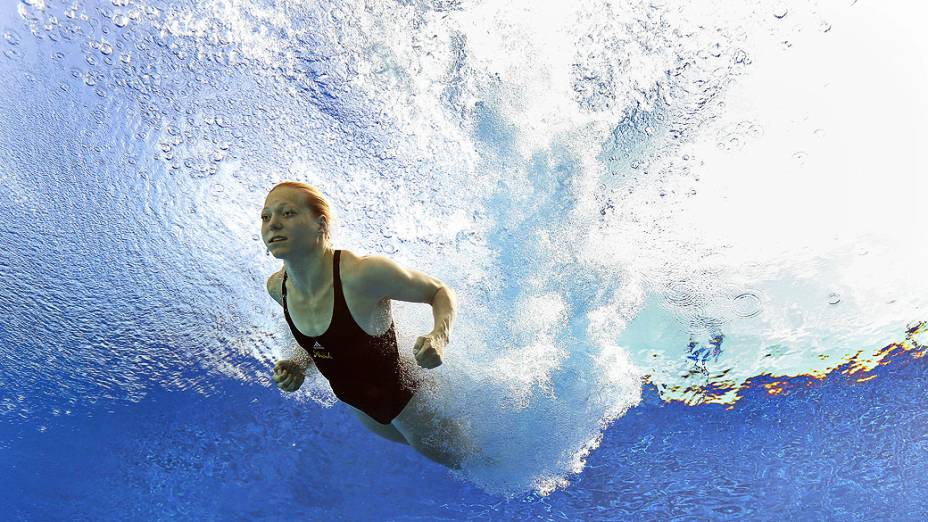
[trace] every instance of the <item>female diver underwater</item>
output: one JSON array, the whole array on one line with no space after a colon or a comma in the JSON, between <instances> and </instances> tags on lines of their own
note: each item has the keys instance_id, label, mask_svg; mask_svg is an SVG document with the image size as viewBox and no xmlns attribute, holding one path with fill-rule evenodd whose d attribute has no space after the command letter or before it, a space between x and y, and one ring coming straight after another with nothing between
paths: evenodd
<instances>
[{"instance_id":1,"label":"female diver underwater","mask_svg":"<svg viewBox=\"0 0 928 522\"><path fill-rule=\"evenodd\" d=\"M270 253L285 262L282 270L270 276L267 282L268 293L282 306L291 333L310 356L280 360L275 364L273 377L279 389L294 393L302 384L310 361L329 382L336 396L350 407L366 428L389 440L409 445L428 458L453 469L459 469L462 459L472 451L453 419L442 418L418 390L421 382L401 368L390 304L391 300L431 304L435 327L431 332L418 338L413 348L416 364L428 370L440 365L456 314L456 298L454 292L437 279L423 273L403 268L385 256L358 256L348 250L333 250L329 236L331 210L323 195L313 186L300 182L286 181L274 186L267 196L261 214L263 239Z\"/></svg>"}]
</instances>

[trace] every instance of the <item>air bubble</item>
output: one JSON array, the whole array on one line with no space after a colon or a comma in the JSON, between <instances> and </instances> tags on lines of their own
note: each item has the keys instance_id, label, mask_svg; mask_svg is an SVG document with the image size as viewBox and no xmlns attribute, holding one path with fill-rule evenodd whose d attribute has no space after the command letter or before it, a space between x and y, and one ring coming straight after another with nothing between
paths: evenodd
<instances>
[{"instance_id":1,"label":"air bubble","mask_svg":"<svg viewBox=\"0 0 928 522\"><path fill-rule=\"evenodd\" d=\"M678 281L674 281L667 285L667 292L664 294L667 300L678 305L689 305L693 303L694 299L694 292L690 283L684 280L680 280Z\"/></svg>"},{"instance_id":2,"label":"air bubble","mask_svg":"<svg viewBox=\"0 0 928 522\"><path fill-rule=\"evenodd\" d=\"M833 292L828 295L828 303L832 305L836 305L836 304L840 303L841 299L840 295L836 293Z\"/></svg>"},{"instance_id":3,"label":"air bubble","mask_svg":"<svg viewBox=\"0 0 928 522\"><path fill-rule=\"evenodd\" d=\"M5 29L3 32L3 37L4 41L10 45L18 45L20 42L20 38L18 34L14 31L10 29Z\"/></svg>"},{"instance_id":4,"label":"air bubble","mask_svg":"<svg viewBox=\"0 0 928 522\"><path fill-rule=\"evenodd\" d=\"M118 27L123 28L127 26L129 22L129 18L121 13L114 16L112 20L114 25Z\"/></svg>"},{"instance_id":5,"label":"air bubble","mask_svg":"<svg viewBox=\"0 0 928 522\"><path fill-rule=\"evenodd\" d=\"M779 7L778 9L774 10L773 15L774 17L778 19L782 19L786 17L788 13L788 9L784 7Z\"/></svg>"},{"instance_id":6,"label":"air bubble","mask_svg":"<svg viewBox=\"0 0 928 522\"><path fill-rule=\"evenodd\" d=\"M737 316L745 318L754 317L760 313L762 307L760 298L754 293L749 291L740 294L733 298L734 312Z\"/></svg>"}]
</instances>

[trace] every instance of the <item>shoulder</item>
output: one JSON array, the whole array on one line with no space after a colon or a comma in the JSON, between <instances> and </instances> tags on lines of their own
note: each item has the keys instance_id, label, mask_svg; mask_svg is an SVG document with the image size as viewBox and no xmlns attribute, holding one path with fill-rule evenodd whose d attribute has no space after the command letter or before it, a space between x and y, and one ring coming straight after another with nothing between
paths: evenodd
<instances>
[{"instance_id":1,"label":"shoulder","mask_svg":"<svg viewBox=\"0 0 928 522\"><path fill-rule=\"evenodd\" d=\"M272 274L268 277L266 285L269 295L279 304L283 307L281 291L283 280L283 267L279 271Z\"/></svg>"},{"instance_id":2,"label":"shoulder","mask_svg":"<svg viewBox=\"0 0 928 522\"><path fill-rule=\"evenodd\" d=\"M435 293L444 285L440 280L422 272L409 268L403 267L389 257L378 255L355 256L351 253L352 278L354 283L368 296L375 299L391 299L403 301L423 303L430 302Z\"/></svg>"},{"instance_id":3,"label":"shoulder","mask_svg":"<svg viewBox=\"0 0 928 522\"><path fill-rule=\"evenodd\" d=\"M353 280L359 283L368 283L372 280L382 276L383 273L393 268L400 268L395 262L386 256L378 255L359 255L346 250L342 250L342 273L347 273Z\"/></svg>"},{"instance_id":4,"label":"shoulder","mask_svg":"<svg viewBox=\"0 0 928 522\"><path fill-rule=\"evenodd\" d=\"M365 255L359 255L349 250L341 249L340 270L343 282L358 287L364 287L367 274L370 264L370 258L375 256Z\"/></svg>"},{"instance_id":5,"label":"shoulder","mask_svg":"<svg viewBox=\"0 0 928 522\"><path fill-rule=\"evenodd\" d=\"M370 299L375 300L379 299L372 285L371 266L373 255L359 255L349 250L341 249L340 270L343 286L346 289L356 296L362 296L366 299Z\"/></svg>"}]
</instances>

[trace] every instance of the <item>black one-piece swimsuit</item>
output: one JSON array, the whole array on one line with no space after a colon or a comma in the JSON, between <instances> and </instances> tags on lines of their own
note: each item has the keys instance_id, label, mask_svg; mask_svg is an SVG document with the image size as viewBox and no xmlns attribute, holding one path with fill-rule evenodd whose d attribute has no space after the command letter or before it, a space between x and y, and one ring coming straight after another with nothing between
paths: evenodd
<instances>
[{"instance_id":1,"label":"black one-piece swimsuit","mask_svg":"<svg viewBox=\"0 0 928 522\"><path fill-rule=\"evenodd\" d=\"M380 336L370 336L359 327L352 317L344 299L340 277L339 263L341 250L336 250L334 256L334 288L335 292L333 316L328 329L319 337L310 337L302 334L293 323L287 308L286 293L286 270L284 274L281 293L286 320L297 342L308 351L318 369L329 382L336 396L341 400L364 412L381 424L389 424L404 408L418 388L418 383L409 375L405 375L400 366L395 331L395 325L392 321L389 329Z\"/></svg>"}]
</instances>

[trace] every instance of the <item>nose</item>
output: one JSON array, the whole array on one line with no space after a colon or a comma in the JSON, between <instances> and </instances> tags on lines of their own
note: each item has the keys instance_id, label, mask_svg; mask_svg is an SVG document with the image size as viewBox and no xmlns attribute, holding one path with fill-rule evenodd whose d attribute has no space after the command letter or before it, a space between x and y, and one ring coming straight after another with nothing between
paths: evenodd
<instances>
[{"instance_id":1,"label":"nose","mask_svg":"<svg viewBox=\"0 0 928 522\"><path fill-rule=\"evenodd\" d=\"M281 223L273 219L271 219L267 224L265 235L265 241L269 241L271 237L282 229Z\"/></svg>"}]
</instances>

